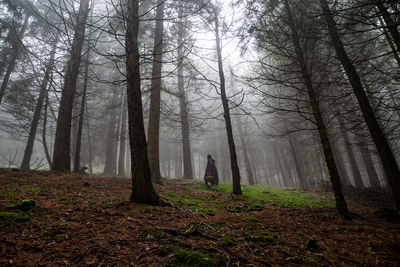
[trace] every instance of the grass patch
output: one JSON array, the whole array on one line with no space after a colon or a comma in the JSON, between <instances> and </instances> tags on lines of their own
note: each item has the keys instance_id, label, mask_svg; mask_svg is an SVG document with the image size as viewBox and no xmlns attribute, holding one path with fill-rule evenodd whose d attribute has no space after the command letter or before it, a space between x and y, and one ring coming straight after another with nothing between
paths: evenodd
<instances>
[{"instance_id":1,"label":"grass patch","mask_svg":"<svg viewBox=\"0 0 400 267\"><path fill-rule=\"evenodd\" d=\"M231 238L233 237L227 236L222 236L220 239L220 243L223 245L231 246L235 244L236 242Z\"/></svg>"},{"instance_id":2,"label":"grass patch","mask_svg":"<svg viewBox=\"0 0 400 267\"><path fill-rule=\"evenodd\" d=\"M18 212L13 212L7 211L5 212L1 212L0 215L8 219L15 221L21 222L25 222L30 220L30 217L26 215L23 215Z\"/></svg>"},{"instance_id":3,"label":"grass patch","mask_svg":"<svg viewBox=\"0 0 400 267\"><path fill-rule=\"evenodd\" d=\"M185 207L195 212L197 212L213 216L217 213L214 207L210 207L214 204L209 202L205 199L198 198L186 195L179 195L172 192L166 192L164 193L164 197L165 197L172 202L176 203L177 205L181 207Z\"/></svg>"},{"instance_id":4,"label":"grass patch","mask_svg":"<svg viewBox=\"0 0 400 267\"><path fill-rule=\"evenodd\" d=\"M253 217L249 217L245 218L246 221L254 223L261 223L261 220L257 218Z\"/></svg>"},{"instance_id":5,"label":"grass patch","mask_svg":"<svg viewBox=\"0 0 400 267\"><path fill-rule=\"evenodd\" d=\"M199 252L191 251L183 249L179 249L174 251L173 255L166 266L170 267L174 266L189 266L204 267L215 266L215 264L211 257L206 254Z\"/></svg>"},{"instance_id":6,"label":"grass patch","mask_svg":"<svg viewBox=\"0 0 400 267\"><path fill-rule=\"evenodd\" d=\"M284 187L273 186L263 185L256 185L252 186L248 185L242 185L242 191L244 196L250 197L255 201L247 201L246 204L253 208L259 207L261 203L266 202L270 202L276 206L285 206L308 207L334 207L334 203L323 198L321 195L313 193L295 190L288 190ZM225 183L220 183L216 190L227 193L232 193L232 185Z\"/></svg>"}]
</instances>

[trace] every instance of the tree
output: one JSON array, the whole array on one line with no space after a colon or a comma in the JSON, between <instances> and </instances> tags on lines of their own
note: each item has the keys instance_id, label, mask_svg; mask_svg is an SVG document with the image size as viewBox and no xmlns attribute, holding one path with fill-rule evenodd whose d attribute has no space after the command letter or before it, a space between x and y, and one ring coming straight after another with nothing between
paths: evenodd
<instances>
[{"instance_id":1,"label":"tree","mask_svg":"<svg viewBox=\"0 0 400 267\"><path fill-rule=\"evenodd\" d=\"M47 96L47 88L50 78L52 70L53 72L56 51L57 47L57 44L59 40L59 36L58 33L53 42L53 47L50 56L46 65L46 71L44 77L40 86L40 90L35 109L31 124L30 130L23 158L21 165L21 169L30 169L30 163L34 145L37 130L39 123L40 117L42 110L43 104Z\"/></svg>"},{"instance_id":2,"label":"tree","mask_svg":"<svg viewBox=\"0 0 400 267\"><path fill-rule=\"evenodd\" d=\"M186 99L186 95L184 85L184 51L183 40L186 34L185 27L183 19L183 15L184 3L181 3L178 13L179 20L178 25L178 49L177 51L179 63L178 68L178 88L180 109L182 140L183 161L184 167L184 172L183 177L187 179L193 178L191 147L190 144L190 133L189 126L188 109Z\"/></svg>"},{"instance_id":3,"label":"tree","mask_svg":"<svg viewBox=\"0 0 400 267\"><path fill-rule=\"evenodd\" d=\"M377 120L361 81L360 77L345 49L337 29L332 13L326 0L320 0L321 5L327 25L332 44L335 49L337 56L341 63L345 71L347 77L351 85L354 94L357 99L365 121L377 149L384 168L384 170L393 193L393 199L397 209L400 209L400 172L396 160L383 132Z\"/></svg>"},{"instance_id":4,"label":"tree","mask_svg":"<svg viewBox=\"0 0 400 267\"><path fill-rule=\"evenodd\" d=\"M81 59L81 55L85 34L86 22L89 11L89 4L90 0L81 0L80 3L79 11L76 22L75 31L72 43L71 52L65 76L61 99L57 122L57 128L55 138L53 158L52 170L67 173L71 172L70 148L72 111L76 86L77 76L78 76Z\"/></svg>"},{"instance_id":5,"label":"tree","mask_svg":"<svg viewBox=\"0 0 400 267\"><path fill-rule=\"evenodd\" d=\"M238 166L237 159L236 149L233 136L232 126L228 99L226 94L225 83L225 77L223 68L222 57L222 51L220 35L219 22L219 13L216 7L213 8L214 22L214 28L216 47L218 67L219 78L220 82L220 94L224 112L224 117L226 128L229 147L231 167L232 172L233 194L239 195L242 194L240 182L240 171Z\"/></svg>"},{"instance_id":6,"label":"tree","mask_svg":"<svg viewBox=\"0 0 400 267\"><path fill-rule=\"evenodd\" d=\"M157 183L161 183L159 152L160 126L160 116L161 94L161 72L162 68L163 40L163 28L164 6L165 0L157 0L156 17L156 26L154 36L153 65L151 83L150 109L149 116L148 139L149 160L152 180Z\"/></svg>"},{"instance_id":7,"label":"tree","mask_svg":"<svg viewBox=\"0 0 400 267\"><path fill-rule=\"evenodd\" d=\"M25 17L23 24L17 34L16 29L13 29L12 42L12 50L11 55L5 75L4 75L2 84L0 88L0 104L1 104L8 84L11 74L13 71L16 64L16 62L19 56L22 49L21 42L27 28L30 16L30 15L26 14ZM4 63L2 62L2 67Z\"/></svg>"},{"instance_id":8,"label":"tree","mask_svg":"<svg viewBox=\"0 0 400 267\"><path fill-rule=\"evenodd\" d=\"M159 200L158 196L154 190L152 185L151 174L149 165L146 140L144 126L142 108L140 72L138 41L139 21L138 6L138 0L127 0L126 27L126 37L125 41L126 59L127 96L128 102L128 110L129 132L131 156L132 182L132 192L130 198L131 201L135 202L153 204L157 204Z\"/></svg>"}]
</instances>

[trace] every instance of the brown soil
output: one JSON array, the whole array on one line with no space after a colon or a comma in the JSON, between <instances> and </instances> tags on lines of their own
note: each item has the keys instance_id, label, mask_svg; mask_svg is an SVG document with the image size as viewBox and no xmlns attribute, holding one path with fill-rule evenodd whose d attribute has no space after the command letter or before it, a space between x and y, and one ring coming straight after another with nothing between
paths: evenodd
<instances>
[{"instance_id":1,"label":"brown soil","mask_svg":"<svg viewBox=\"0 0 400 267\"><path fill-rule=\"evenodd\" d=\"M116 178L93 178L73 175L65 176L49 172L0 169L0 211L6 211L10 205L24 199L35 199L36 207L22 213L31 217L29 221L21 222L0 216L0 265L35 266L39 265L96 266L137 266L196 265L195 261L188 258L186 262L175 261L174 252L178 249L201 252L205 260L214 262L215 266L288 266L295 265L320 266L324 265L363 266L400 266L400 222L388 222L375 216L373 207L349 203L350 209L358 215L351 221L342 220L332 208L313 208L276 207L267 202L262 208L244 209L237 213L229 211L227 207L244 206L243 198L234 198L226 194L212 190L199 192L188 188L194 182L166 181L163 186L156 185L157 192L163 197L169 192L220 202L216 214L202 214L191 210L177 202L171 201L172 207L151 206L128 202L132 182L128 179ZM316 241L306 242L311 238Z\"/></svg>"}]
</instances>

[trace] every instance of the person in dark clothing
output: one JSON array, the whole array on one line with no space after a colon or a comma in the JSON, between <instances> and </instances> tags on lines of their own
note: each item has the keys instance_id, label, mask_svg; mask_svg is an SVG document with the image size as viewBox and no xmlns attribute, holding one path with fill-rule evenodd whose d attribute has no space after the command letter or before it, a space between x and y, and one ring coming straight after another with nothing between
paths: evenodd
<instances>
[{"instance_id":1,"label":"person in dark clothing","mask_svg":"<svg viewBox=\"0 0 400 267\"><path fill-rule=\"evenodd\" d=\"M215 161L212 157L212 156L208 154L207 157L207 166L205 171L204 180L207 187L209 182L212 185L218 185L219 181L218 171L217 170L216 166Z\"/></svg>"}]
</instances>

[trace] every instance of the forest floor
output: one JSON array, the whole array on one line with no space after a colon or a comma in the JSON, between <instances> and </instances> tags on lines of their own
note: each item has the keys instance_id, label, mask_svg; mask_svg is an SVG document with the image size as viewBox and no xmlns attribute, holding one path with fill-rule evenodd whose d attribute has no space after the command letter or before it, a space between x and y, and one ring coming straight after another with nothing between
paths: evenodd
<instances>
[{"instance_id":1,"label":"forest floor","mask_svg":"<svg viewBox=\"0 0 400 267\"><path fill-rule=\"evenodd\" d=\"M0 265L33 266L41 265L96 266L288 266L296 265L319 266L400 266L400 221L389 222L376 216L377 207L348 202L350 210L356 214L351 221L341 219L335 212L332 193L301 191L290 188L258 187L243 186L245 195L236 197L228 193L229 186L222 184L207 190L199 181L164 180L164 185L155 185L158 194L170 202L171 206L163 207L132 203L128 202L131 188L131 180L121 178L96 178L74 175L60 175L44 171L23 171L12 169L0 169Z\"/></svg>"}]
</instances>

